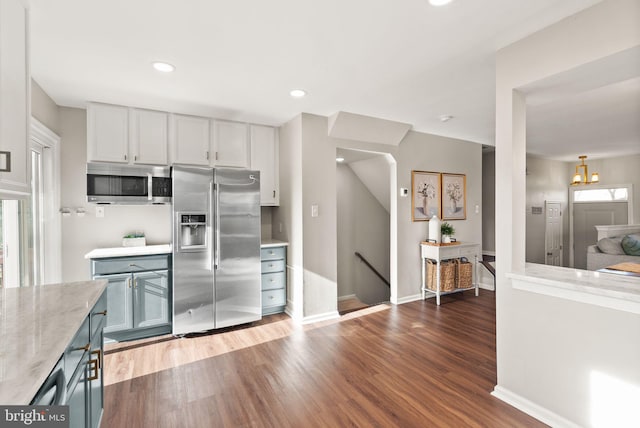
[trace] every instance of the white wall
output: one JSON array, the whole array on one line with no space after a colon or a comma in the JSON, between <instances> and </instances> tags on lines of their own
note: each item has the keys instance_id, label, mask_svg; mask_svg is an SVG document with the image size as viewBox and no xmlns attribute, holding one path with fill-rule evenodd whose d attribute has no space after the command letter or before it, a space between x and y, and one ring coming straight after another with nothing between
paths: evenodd
<instances>
[{"instance_id":1,"label":"white wall","mask_svg":"<svg viewBox=\"0 0 640 428\"><path fill-rule=\"evenodd\" d=\"M581 426L606 425L607 420L614 421L625 412L636 412L637 406L615 406L631 398L631 403L637 402L640 386L640 340L640 316L547 296L536 295L512 289L511 282L505 275L510 271L523 272L525 257L525 170L526 130L524 97L517 89L542 79L640 45L640 3L636 0L612 0L603 2L499 51L497 55L496 106L496 208L496 215L497 290L496 294L497 374L498 388L519 399L520 407L529 413L545 414L557 425L572 423Z\"/></svg>"},{"instance_id":2,"label":"white wall","mask_svg":"<svg viewBox=\"0 0 640 428\"><path fill-rule=\"evenodd\" d=\"M37 119L50 129L50 130L59 135L59 111L58 107L52 99L46 94L35 80L31 79L31 115Z\"/></svg>"},{"instance_id":3,"label":"white wall","mask_svg":"<svg viewBox=\"0 0 640 428\"><path fill-rule=\"evenodd\" d=\"M61 206L71 208L73 212L78 208L86 209L85 217L78 217L75 213L69 217L63 217L62 226L62 278L64 282L90 279L90 268L89 261L84 259L84 255L95 248L118 247L122 245L122 236L133 231L143 231L147 239L147 245L171 243L171 205L153 206L105 206L105 218L95 218L95 205L86 203L86 110L60 107L59 112L60 135L62 139L61 160Z\"/></svg>"},{"instance_id":4,"label":"white wall","mask_svg":"<svg viewBox=\"0 0 640 428\"><path fill-rule=\"evenodd\" d=\"M353 254L357 251L362 254L385 278L389 278L390 236L390 215L353 171L350 165L337 164L337 280L339 297L355 295L368 305L390 300L390 288L380 279L361 261ZM378 175L386 178L385 183L389 182L388 164L386 173L378 168Z\"/></svg>"}]
</instances>

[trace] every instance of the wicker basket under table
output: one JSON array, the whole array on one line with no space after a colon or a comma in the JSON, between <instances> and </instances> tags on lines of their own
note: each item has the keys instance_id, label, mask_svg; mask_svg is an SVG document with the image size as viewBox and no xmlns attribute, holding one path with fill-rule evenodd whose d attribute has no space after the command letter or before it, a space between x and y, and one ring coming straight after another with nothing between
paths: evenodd
<instances>
[{"instance_id":1,"label":"wicker basket under table","mask_svg":"<svg viewBox=\"0 0 640 428\"><path fill-rule=\"evenodd\" d=\"M444 292L454 290L456 287L456 264L452 261L442 261L440 264L440 291ZM427 266L427 287L429 290L436 291L437 283L437 263L429 259L426 260Z\"/></svg>"}]
</instances>

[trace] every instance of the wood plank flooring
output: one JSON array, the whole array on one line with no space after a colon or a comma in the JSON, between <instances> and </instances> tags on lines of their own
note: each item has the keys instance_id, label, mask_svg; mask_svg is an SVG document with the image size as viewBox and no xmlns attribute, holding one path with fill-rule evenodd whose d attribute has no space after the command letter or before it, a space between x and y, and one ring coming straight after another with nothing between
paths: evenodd
<instances>
[{"instance_id":1,"label":"wood plank flooring","mask_svg":"<svg viewBox=\"0 0 640 428\"><path fill-rule=\"evenodd\" d=\"M381 305L349 313L337 320L302 326L296 325L284 315L271 316L254 326L183 339L162 338L140 343L131 342L109 347L105 360L105 390L103 427L476 427L537 427L545 425L489 395L496 382L495 351L495 306L493 292L482 290L479 298L468 292L443 297L443 304L437 308L432 299L397 306Z\"/></svg>"}]
</instances>

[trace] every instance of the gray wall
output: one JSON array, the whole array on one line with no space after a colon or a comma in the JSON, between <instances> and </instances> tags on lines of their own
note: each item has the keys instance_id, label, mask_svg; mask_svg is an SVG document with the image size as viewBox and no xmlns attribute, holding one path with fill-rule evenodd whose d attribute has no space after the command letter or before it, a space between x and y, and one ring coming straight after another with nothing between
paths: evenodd
<instances>
[{"instance_id":1,"label":"gray wall","mask_svg":"<svg viewBox=\"0 0 640 428\"><path fill-rule=\"evenodd\" d=\"M481 243L482 239L482 171L481 144L410 131L399 146L359 142L332 138L327 135L327 118L303 113L280 129L281 185L291 179L303 183L281 186L281 205L274 215L274 231L276 223L283 220L285 233L275 237L297 243L303 238L303 279L295 278L294 291L303 290L304 300L303 318L307 318L329 313L337 309L337 299L336 184L335 149L340 148L389 153L397 162L394 186L411 188L411 170L424 170L467 174L467 220L453 221L457 238L462 241ZM391 247L397 246L397 302L419 299L421 277L419 244L428 236L428 222L411 222L411 197L399 197L393 192L398 213L397 222L391 225ZM292 231L298 214L303 218L303 231ZM311 204L319 204L319 217L311 218ZM391 267L391 279L393 284L394 274ZM475 213L476 204L480 212Z\"/></svg>"},{"instance_id":2,"label":"gray wall","mask_svg":"<svg viewBox=\"0 0 640 428\"><path fill-rule=\"evenodd\" d=\"M545 264L545 233L546 229L544 209L545 201L555 201L561 203L563 222L563 266L569 266L569 217L567 209L568 205L568 192L570 176L567 172L567 163L539 158L528 155L526 163L526 262ZM532 207L543 207L543 214L532 214Z\"/></svg>"},{"instance_id":3,"label":"gray wall","mask_svg":"<svg viewBox=\"0 0 640 428\"><path fill-rule=\"evenodd\" d=\"M63 217L62 226L62 271L63 281L85 280L90 278L90 263L83 256L94 248L117 247L122 246L122 236L133 231L141 231L145 233L148 245L157 244L167 244L171 242L171 205L155 206L105 206L105 218L95 218L95 205L86 203L86 111L81 109L59 107L60 135L62 140L61 161L61 206L71 208L74 213L69 217ZM75 214L77 208L86 209L85 217L80 217Z\"/></svg>"},{"instance_id":4,"label":"gray wall","mask_svg":"<svg viewBox=\"0 0 640 428\"><path fill-rule=\"evenodd\" d=\"M353 254L357 251L362 254L385 278L389 279L390 218L389 214L382 205L355 174L349 165L337 164L337 271L338 297L356 295L361 301L370 304L388 301L390 296L389 287L381 280L362 262ZM378 171L380 175L385 176L384 171ZM387 185L390 178L387 173Z\"/></svg>"},{"instance_id":5,"label":"gray wall","mask_svg":"<svg viewBox=\"0 0 640 428\"><path fill-rule=\"evenodd\" d=\"M51 98L46 94L35 80L31 79L31 114L56 134L60 135L59 124L59 108Z\"/></svg>"},{"instance_id":6,"label":"gray wall","mask_svg":"<svg viewBox=\"0 0 640 428\"><path fill-rule=\"evenodd\" d=\"M482 251L491 252L495 253L495 150L482 154L482 215L483 219L482 226Z\"/></svg>"}]
</instances>

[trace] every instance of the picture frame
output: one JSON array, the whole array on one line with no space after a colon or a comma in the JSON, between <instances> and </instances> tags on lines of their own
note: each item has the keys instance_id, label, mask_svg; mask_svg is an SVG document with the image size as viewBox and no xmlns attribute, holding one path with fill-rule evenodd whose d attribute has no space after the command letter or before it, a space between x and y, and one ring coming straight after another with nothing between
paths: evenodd
<instances>
[{"instance_id":1,"label":"picture frame","mask_svg":"<svg viewBox=\"0 0 640 428\"><path fill-rule=\"evenodd\" d=\"M412 170L412 191L411 195L412 201L412 222L423 221L428 221L434 214L441 218L441 173L435 172Z\"/></svg>"},{"instance_id":2,"label":"picture frame","mask_svg":"<svg viewBox=\"0 0 640 428\"><path fill-rule=\"evenodd\" d=\"M442 220L466 220L466 174L458 174L442 173L441 186L442 216Z\"/></svg>"}]
</instances>

